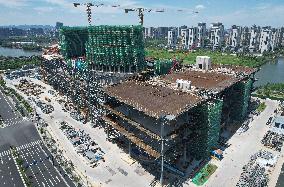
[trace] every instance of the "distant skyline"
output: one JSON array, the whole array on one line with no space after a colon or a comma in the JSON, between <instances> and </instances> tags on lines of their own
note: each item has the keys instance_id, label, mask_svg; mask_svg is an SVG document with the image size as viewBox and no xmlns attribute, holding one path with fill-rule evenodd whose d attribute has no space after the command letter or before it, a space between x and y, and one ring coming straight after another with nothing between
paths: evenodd
<instances>
[{"instance_id":1,"label":"distant skyline","mask_svg":"<svg viewBox=\"0 0 284 187\"><path fill-rule=\"evenodd\" d=\"M192 26L197 25L198 22L206 22L208 27L211 22L222 22L227 29L234 24L242 26L250 26L254 24L262 26L268 26L279 27L284 26L284 0L239 0L235 1L231 0L197 0L193 1L185 0L107 0L103 1L94 1L104 3L110 5L115 5L120 4L121 6L129 8L134 7L140 7L161 9L163 8L167 11L163 13L145 13L144 27L152 26L156 27L161 26L179 26L183 25ZM0 0L0 25L22 25L26 24L31 25L54 25L58 21L70 26L79 25L87 25L87 17L85 11L85 7L73 8L73 2L88 2L90 1L72 0ZM123 9L119 9L110 7L100 7L98 8L93 8L93 24L98 25L104 24L117 25L127 25L138 24L138 17L136 12L132 12L125 14ZM184 9L184 12L178 12L177 9ZM191 13L198 10L198 14Z\"/></svg>"}]
</instances>

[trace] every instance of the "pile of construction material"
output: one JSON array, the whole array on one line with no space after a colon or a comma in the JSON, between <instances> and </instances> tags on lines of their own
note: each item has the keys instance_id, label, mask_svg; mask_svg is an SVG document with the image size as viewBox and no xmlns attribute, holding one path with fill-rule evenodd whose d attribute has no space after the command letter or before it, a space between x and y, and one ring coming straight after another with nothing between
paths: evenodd
<instances>
[{"instance_id":1,"label":"pile of construction material","mask_svg":"<svg viewBox=\"0 0 284 187\"><path fill-rule=\"evenodd\" d=\"M274 166L277 160L277 156L274 155L270 152L263 150L261 150L255 154L251 156L249 163L243 167L243 171L238 182L236 186L239 187L249 186L254 187L264 187L268 186L268 182L269 180L267 172L269 168Z\"/></svg>"},{"instance_id":2,"label":"pile of construction material","mask_svg":"<svg viewBox=\"0 0 284 187\"><path fill-rule=\"evenodd\" d=\"M54 107L52 105L44 103L45 102L39 101L35 104L42 110L43 113L48 114L52 113L54 111Z\"/></svg>"},{"instance_id":3,"label":"pile of construction material","mask_svg":"<svg viewBox=\"0 0 284 187\"><path fill-rule=\"evenodd\" d=\"M272 149L280 152L283 145L284 137L284 135L283 134L279 134L275 132L271 131L268 131L264 136L262 140L261 139L262 144L265 144L263 145Z\"/></svg>"},{"instance_id":4,"label":"pile of construction material","mask_svg":"<svg viewBox=\"0 0 284 187\"><path fill-rule=\"evenodd\" d=\"M26 79L22 79L21 81L20 79L20 84L14 86L16 87L16 88L24 93L29 96L31 95L36 96L37 96L43 93L43 91L42 90L46 88L42 86L28 81Z\"/></svg>"},{"instance_id":5,"label":"pile of construction material","mask_svg":"<svg viewBox=\"0 0 284 187\"><path fill-rule=\"evenodd\" d=\"M78 130L72 127L67 123L63 120L60 124L60 128L75 148L77 153L80 153L92 167L98 166L97 165L100 160L104 161L104 154L105 154L95 141L93 141L90 137L90 135L85 133L84 130Z\"/></svg>"}]
</instances>

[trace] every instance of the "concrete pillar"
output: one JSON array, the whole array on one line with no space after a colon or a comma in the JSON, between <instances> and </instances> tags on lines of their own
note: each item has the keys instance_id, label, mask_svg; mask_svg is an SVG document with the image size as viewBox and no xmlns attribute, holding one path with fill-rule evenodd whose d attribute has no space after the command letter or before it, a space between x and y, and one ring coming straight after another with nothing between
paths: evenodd
<instances>
[{"instance_id":1,"label":"concrete pillar","mask_svg":"<svg viewBox=\"0 0 284 187\"><path fill-rule=\"evenodd\" d=\"M165 120L163 116L161 119L161 130L160 134L161 140L161 169L160 182L161 186L163 186L164 170L164 126Z\"/></svg>"}]
</instances>

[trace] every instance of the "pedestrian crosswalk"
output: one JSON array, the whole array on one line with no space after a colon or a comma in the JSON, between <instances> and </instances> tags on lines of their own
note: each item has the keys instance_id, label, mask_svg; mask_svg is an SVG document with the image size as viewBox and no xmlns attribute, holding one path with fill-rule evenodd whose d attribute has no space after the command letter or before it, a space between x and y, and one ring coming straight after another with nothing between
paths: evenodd
<instances>
[{"instance_id":1,"label":"pedestrian crosswalk","mask_svg":"<svg viewBox=\"0 0 284 187\"><path fill-rule=\"evenodd\" d=\"M16 148L17 151L25 149L32 147L34 147L34 146L42 143L42 140L36 140L38 141L31 142L27 144L21 145L17 147ZM10 155L12 152L12 150L11 149L1 152L0 153L0 158L6 156Z\"/></svg>"},{"instance_id":2,"label":"pedestrian crosswalk","mask_svg":"<svg viewBox=\"0 0 284 187\"><path fill-rule=\"evenodd\" d=\"M18 120L14 120L8 119L10 120L5 120L5 122L2 122L2 125L1 123L0 128L3 128L19 124L25 121L29 121L31 119L27 118L23 118L23 119L16 121Z\"/></svg>"},{"instance_id":3,"label":"pedestrian crosswalk","mask_svg":"<svg viewBox=\"0 0 284 187\"><path fill-rule=\"evenodd\" d=\"M36 140L38 141L31 142L27 144L26 144L16 147L16 150L19 151L20 150L29 148L42 143L42 140Z\"/></svg>"},{"instance_id":4,"label":"pedestrian crosswalk","mask_svg":"<svg viewBox=\"0 0 284 187\"><path fill-rule=\"evenodd\" d=\"M11 150L6 150L8 151L4 151L0 153L0 158L6 156L10 155L12 152Z\"/></svg>"}]
</instances>

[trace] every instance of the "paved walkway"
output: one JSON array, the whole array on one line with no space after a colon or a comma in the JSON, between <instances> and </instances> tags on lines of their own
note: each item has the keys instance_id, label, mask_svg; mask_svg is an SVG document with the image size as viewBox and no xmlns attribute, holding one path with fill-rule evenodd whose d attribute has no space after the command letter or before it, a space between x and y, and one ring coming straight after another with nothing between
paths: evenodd
<instances>
[{"instance_id":1,"label":"paved walkway","mask_svg":"<svg viewBox=\"0 0 284 187\"><path fill-rule=\"evenodd\" d=\"M266 100L265 102L267 106L264 112L263 112L252 121L250 125L250 129L246 132L240 135L236 134L227 142L232 145L224 151L224 160L216 162L218 168L215 173L211 176L205 186L208 187L215 187L234 186L236 185L242 172L242 167L250 161L250 156L252 155L261 149L265 149L261 143L261 140L269 128L266 124L269 118L277 107L278 103L270 100Z\"/></svg>"}]
</instances>

